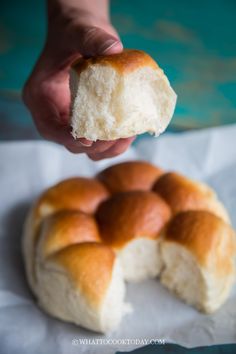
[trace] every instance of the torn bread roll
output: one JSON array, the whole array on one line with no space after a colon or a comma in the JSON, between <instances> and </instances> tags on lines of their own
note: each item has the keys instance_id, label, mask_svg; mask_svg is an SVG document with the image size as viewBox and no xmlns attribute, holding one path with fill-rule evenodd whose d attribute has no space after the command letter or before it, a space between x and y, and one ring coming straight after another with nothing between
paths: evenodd
<instances>
[{"instance_id":1,"label":"torn bread roll","mask_svg":"<svg viewBox=\"0 0 236 354\"><path fill-rule=\"evenodd\" d=\"M100 140L113 140L121 138L125 138L148 132L152 134L158 135L164 131L172 118L176 102L176 95L172 88L166 76L153 59L145 52L138 50L125 50L121 53L117 54L100 56L87 59L83 58L78 60L72 67L70 73L71 107L71 118L72 134L74 138L85 138L93 141Z\"/></svg>"},{"instance_id":2,"label":"torn bread roll","mask_svg":"<svg viewBox=\"0 0 236 354\"><path fill-rule=\"evenodd\" d=\"M100 231L101 239L109 246L114 249L120 260L125 280L130 281L139 281L145 279L154 277L158 275L161 269L162 264L159 250L160 238L160 234L162 229L171 216L170 210L167 204L153 192L135 191L117 194L112 197L100 205L97 212L97 219Z\"/></svg>"},{"instance_id":3,"label":"torn bread roll","mask_svg":"<svg viewBox=\"0 0 236 354\"><path fill-rule=\"evenodd\" d=\"M236 249L235 240L235 234L230 226L217 216L207 211L186 211L178 214L171 220L166 229L164 238L161 244L161 251L164 267L161 276L161 282L179 297L186 302L200 310L207 313L213 312L221 306L228 296L235 279L235 273L234 258Z\"/></svg>"}]
</instances>

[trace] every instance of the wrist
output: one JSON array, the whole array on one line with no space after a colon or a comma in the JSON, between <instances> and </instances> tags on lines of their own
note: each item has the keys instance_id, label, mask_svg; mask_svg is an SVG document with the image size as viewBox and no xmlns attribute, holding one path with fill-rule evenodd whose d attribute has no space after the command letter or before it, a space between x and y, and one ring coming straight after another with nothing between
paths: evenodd
<instances>
[{"instance_id":1,"label":"wrist","mask_svg":"<svg viewBox=\"0 0 236 354\"><path fill-rule=\"evenodd\" d=\"M96 26L98 27L104 24L104 26L110 25L108 2L107 0L95 0L91 1L83 0L48 0L48 27L49 31L54 26L58 27L61 26L62 28L71 23L76 24L82 26Z\"/></svg>"}]
</instances>

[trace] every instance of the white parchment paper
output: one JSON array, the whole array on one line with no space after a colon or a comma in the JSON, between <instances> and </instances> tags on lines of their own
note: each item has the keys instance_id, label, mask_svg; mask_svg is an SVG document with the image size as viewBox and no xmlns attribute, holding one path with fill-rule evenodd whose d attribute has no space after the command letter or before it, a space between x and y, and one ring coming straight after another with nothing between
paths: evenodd
<instances>
[{"instance_id":1,"label":"white parchment paper","mask_svg":"<svg viewBox=\"0 0 236 354\"><path fill-rule=\"evenodd\" d=\"M91 176L97 171L112 163L133 158L139 158L148 160L167 169L176 170L189 176L209 183L217 192L229 211L235 228L236 226L236 125L195 132L170 135L165 134L159 138L144 138L125 154L115 159L94 163L85 156L72 155L62 147L47 142L13 142L0 144L0 353L38 354L57 353L113 353L117 350L133 350L137 345L108 344L96 345L79 344L79 339L86 339L162 339L187 346L194 346L236 342L236 291L233 291L225 305L214 315L203 315L175 298L155 280L146 281L138 284L128 284L126 300L132 304L135 311L124 318L118 331L107 336L93 333L79 327L53 319L42 312L37 306L26 283L20 246L21 240L22 225L27 211L31 202L42 190L66 177L77 175Z\"/></svg>"}]
</instances>

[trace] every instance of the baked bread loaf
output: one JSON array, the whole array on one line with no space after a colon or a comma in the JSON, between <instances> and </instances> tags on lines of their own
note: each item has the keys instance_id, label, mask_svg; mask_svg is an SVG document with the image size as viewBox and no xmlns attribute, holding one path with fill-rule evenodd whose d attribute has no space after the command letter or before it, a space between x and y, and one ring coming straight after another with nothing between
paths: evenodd
<instances>
[{"instance_id":1,"label":"baked bread loaf","mask_svg":"<svg viewBox=\"0 0 236 354\"><path fill-rule=\"evenodd\" d=\"M154 60L145 52L138 50L125 50L121 53L117 54L100 56L87 59L83 58L78 60L72 67L70 73L71 105L71 117L72 135L76 138L86 138L93 141L100 140L111 140L129 137L147 132L158 135L164 131L172 118L176 102L176 95L171 87L167 78Z\"/></svg>"},{"instance_id":2,"label":"baked bread loaf","mask_svg":"<svg viewBox=\"0 0 236 354\"><path fill-rule=\"evenodd\" d=\"M227 298L235 278L234 258L236 249L235 242L235 234L231 227L228 214L212 190L203 183L195 182L176 173L167 173L145 162L132 161L113 166L98 174L97 178L72 178L62 182L46 190L33 205L26 220L23 238L23 251L27 277L31 288L38 300L40 306L48 313L60 319L75 323L89 329L105 333L117 328L127 308L124 298L125 294L125 281L138 281L159 276L162 283L184 301L204 312L211 312L220 307Z\"/></svg>"}]
</instances>

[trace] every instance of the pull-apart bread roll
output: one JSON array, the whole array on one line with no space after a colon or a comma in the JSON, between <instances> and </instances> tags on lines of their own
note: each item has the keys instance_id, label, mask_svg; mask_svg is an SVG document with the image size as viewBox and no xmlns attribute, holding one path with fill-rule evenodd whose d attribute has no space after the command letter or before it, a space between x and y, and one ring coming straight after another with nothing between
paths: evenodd
<instances>
[{"instance_id":1,"label":"pull-apart bread roll","mask_svg":"<svg viewBox=\"0 0 236 354\"><path fill-rule=\"evenodd\" d=\"M131 161L112 166L100 172L95 179L80 177L67 179L46 190L32 206L25 224L23 242L23 252L28 282L40 305L45 311L57 318L80 325L86 328L104 333L116 329L128 308L124 300L125 290L125 281L138 281L159 276L162 283L184 301L205 312L212 312L221 306L226 299L234 281L235 272L234 257L236 252L235 235L229 224L228 214L212 189L201 183L192 181L176 173L167 173L149 163L141 161Z\"/></svg>"},{"instance_id":2,"label":"pull-apart bread roll","mask_svg":"<svg viewBox=\"0 0 236 354\"><path fill-rule=\"evenodd\" d=\"M104 185L100 183L97 179L78 177L76 178L71 178L61 182L49 189L43 194L38 203L37 207L40 217L43 217L47 215L56 210L67 209L72 209L84 211L86 213L93 213L101 202L107 198L109 194L107 190Z\"/></svg>"},{"instance_id":3,"label":"pull-apart bread roll","mask_svg":"<svg viewBox=\"0 0 236 354\"><path fill-rule=\"evenodd\" d=\"M126 281L138 281L148 278L158 276L162 265L159 251L160 233L163 227L170 218L170 210L167 204L158 196L154 192L134 191L117 194L100 205L97 214L97 219L103 241L115 250L121 262L124 276Z\"/></svg>"},{"instance_id":4,"label":"pull-apart bread roll","mask_svg":"<svg viewBox=\"0 0 236 354\"><path fill-rule=\"evenodd\" d=\"M230 223L229 217L225 208L222 203L218 199L216 193L208 186L204 183L193 181L179 174L172 172L164 174L158 179L153 188L153 190L159 194L168 204L171 208L173 213L177 213L181 211L190 210L207 210L217 215L227 222Z\"/></svg>"},{"instance_id":5,"label":"pull-apart bread roll","mask_svg":"<svg viewBox=\"0 0 236 354\"><path fill-rule=\"evenodd\" d=\"M94 213L100 203L107 198L109 194L104 185L101 184L98 180L80 177L68 179L59 183L45 191L35 203L30 211L26 221L23 242L23 249L28 279L33 290L35 281L34 276L34 271L35 249L37 241L39 237L39 228L43 219L48 216L61 210L79 210L89 214Z\"/></svg>"},{"instance_id":6,"label":"pull-apart bread roll","mask_svg":"<svg viewBox=\"0 0 236 354\"><path fill-rule=\"evenodd\" d=\"M103 185L98 181L91 179L78 178L64 181L46 191L33 207L26 222L23 249L28 279L31 287L38 299L40 306L52 315L60 319L78 324L95 331L106 332L116 328L120 321L125 310L124 298L125 290L123 277L121 268L113 250L101 242L95 218L90 214L96 210L98 203L107 198L108 193Z\"/></svg>"},{"instance_id":7,"label":"pull-apart bread roll","mask_svg":"<svg viewBox=\"0 0 236 354\"><path fill-rule=\"evenodd\" d=\"M164 269L161 274L161 282L172 291L176 293L180 298L204 312L211 313L221 306L227 297L235 279L235 269L234 265L235 247L235 234L229 225L215 215L207 211L186 211L178 214L171 220L166 229L164 238L161 244L161 249L164 266Z\"/></svg>"},{"instance_id":8,"label":"pull-apart bread roll","mask_svg":"<svg viewBox=\"0 0 236 354\"><path fill-rule=\"evenodd\" d=\"M134 190L150 190L159 177L163 174L163 171L159 168L147 162L143 161L129 161L127 162L123 162L109 167L104 170L98 174L97 178L106 186L111 193L116 193Z\"/></svg>"},{"instance_id":9,"label":"pull-apart bread roll","mask_svg":"<svg viewBox=\"0 0 236 354\"><path fill-rule=\"evenodd\" d=\"M71 117L72 135L76 138L86 138L93 141L100 140L111 140L129 137L146 132L153 134L158 135L164 131L172 118L176 102L176 95L172 88L166 76L153 59L149 55L142 51L136 50L125 50L121 53L117 54L100 56L87 59L83 58L78 60L73 66L70 73L71 102Z\"/></svg>"}]
</instances>

